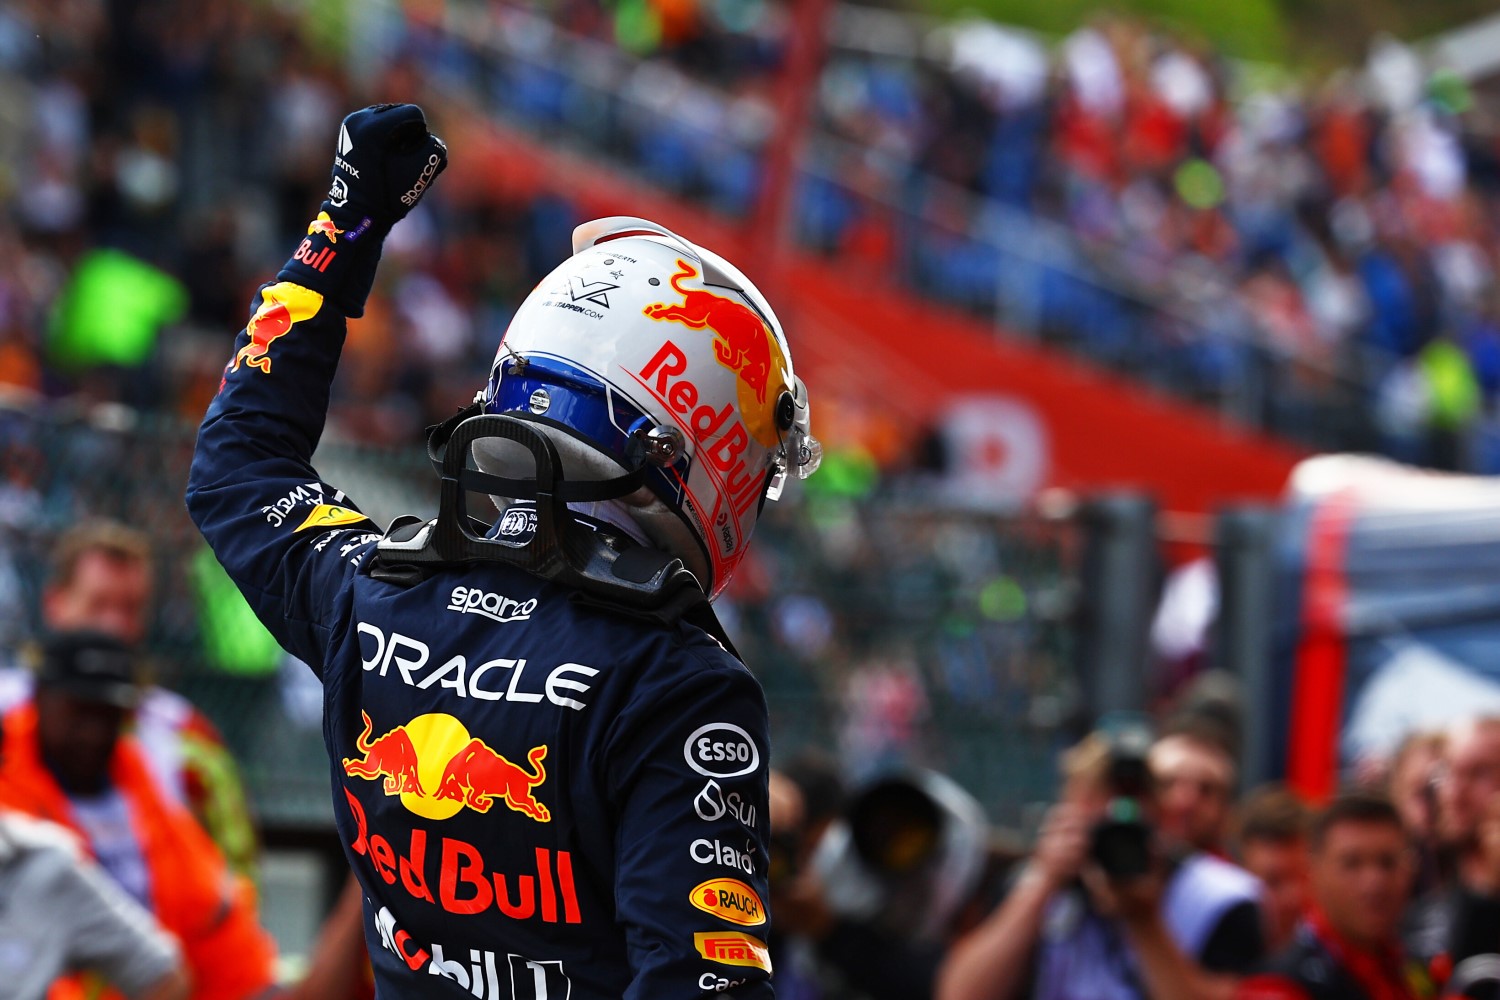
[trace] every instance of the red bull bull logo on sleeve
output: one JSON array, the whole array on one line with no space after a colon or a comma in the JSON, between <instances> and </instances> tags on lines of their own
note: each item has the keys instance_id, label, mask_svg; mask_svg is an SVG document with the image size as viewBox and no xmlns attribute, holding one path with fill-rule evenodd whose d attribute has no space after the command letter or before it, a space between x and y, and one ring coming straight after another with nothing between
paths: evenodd
<instances>
[{"instance_id":1,"label":"red bull bull logo on sleeve","mask_svg":"<svg viewBox=\"0 0 1500 1000\"><path fill-rule=\"evenodd\" d=\"M768 448L780 443L774 417L775 403L786 390L790 379L786 360L775 337L763 319L753 309L736 299L700 288L685 287L684 280L699 279L699 271L691 264L679 258L677 271L670 280L672 288L683 297L682 303L655 303L645 307L644 314L651 319L679 323L692 329L709 331L714 336L714 357L719 364L735 372L739 380L739 407L747 428L754 438Z\"/></svg>"},{"instance_id":2,"label":"red bull bull logo on sleeve","mask_svg":"<svg viewBox=\"0 0 1500 1000\"><path fill-rule=\"evenodd\" d=\"M330 244L336 244L338 236L344 234L345 230L337 228L327 212L320 211L315 219L309 225L307 231L308 236L320 233L326 237Z\"/></svg>"},{"instance_id":3,"label":"red bull bull logo on sleeve","mask_svg":"<svg viewBox=\"0 0 1500 1000\"><path fill-rule=\"evenodd\" d=\"M471 735L459 720L444 713L427 713L372 739L373 723L368 713L362 713L365 728L355 743L362 756L341 761L348 776L381 781L384 794L399 797L405 809L426 819L443 820L468 807L484 815L498 802L540 823L551 822L550 809L536 798L535 789L546 781L547 745L535 746L527 754L524 768Z\"/></svg>"},{"instance_id":4,"label":"red bull bull logo on sleeve","mask_svg":"<svg viewBox=\"0 0 1500 1000\"><path fill-rule=\"evenodd\" d=\"M237 351L229 370L237 372L242 364L268 374L273 363L269 353L272 342L289 333L295 324L314 317L320 310L323 300L320 294L291 282L281 282L263 289L261 304L246 326L249 342Z\"/></svg>"}]
</instances>

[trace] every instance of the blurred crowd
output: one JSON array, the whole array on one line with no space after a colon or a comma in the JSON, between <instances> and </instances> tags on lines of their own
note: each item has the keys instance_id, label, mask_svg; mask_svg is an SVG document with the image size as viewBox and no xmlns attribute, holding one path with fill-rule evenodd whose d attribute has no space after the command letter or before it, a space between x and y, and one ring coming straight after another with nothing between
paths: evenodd
<instances>
[{"instance_id":1,"label":"blurred crowd","mask_svg":"<svg viewBox=\"0 0 1500 1000\"><path fill-rule=\"evenodd\" d=\"M0 157L6 209L0 227L0 383L25 405L52 400L85 407L108 402L197 421L224 365L228 332L243 326L249 300L267 265L304 234L309 213L327 189L327 124L377 91L417 91L399 65L367 89L356 88L318 43L316 16L245 2L10 4L0 14L0 71L13 129ZM330 421L335 436L362 443L405 444L474 393L515 304L566 252L575 212L561 199L505 200L502 194L454 186L386 244L384 277L365 320L354 326Z\"/></svg>"},{"instance_id":2,"label":"blurred crowd","mask_svg":"<svg viewBox=\"0 0 1500 1000\"><path fill-rule=\"evenodd\" d=\"M1500 378L1500 312L1492 293L1500 161L1492 120L1463 81L1390 38L1373 44L1368 63L1311 83L1236 62L1212 46L1104 15L1050 46L1031 34L978 19L933 27L911 17L860 29L867 15L841 8L832 23L830 52L812 102L817 126L797 193L796 236L806 246L897 275L916 293L992 313L1014 329L1071 345L1093 360L1231 409L1277 432L1323 447L1378 449L1421 465L1499 469L1495 424ZM753 205L791 14L771 4L726 2L712 5L661 5L650 45L612 7L577 2L537 15L512 7L495 8L498 36L483 63L499 54L488 96L513 115L549 132L561 128L666 188L744 216ZM642 63L609 57L621 51L652 56Z\"/></svg>"},{"instance_id":3,"label":"blurred crowd","mask_svg":"<svg viewBox=\"0 0 1500 1000\"><path fill-rule=\"evenodd\" d=\"M899 271L917 291L1000 315L1148 380L1169 368L1179 389L1210 399L1262 378L1293 391L1256 397L1251 418L1325 447L1379 448L1410 462L1493 471L1500 463L1493 439L1500 382L1500 310L1496 296L1496 213L1500 160L1494 124L1463 81L1392 38L1375 43L1368 62L1311 85L1238 63L1211 46L1111 16L1098 17L1050 47L1032 34L977 19L929 28L914 21L873 43L854 12L841 12L814 103L821 132L799 190L798 236L821 251ZM711 127L685 114L638 137L623 156L663 186L725 204L719 141L759 148L774 74L790 16L764 4L702 6L693 22L678 7L638 88L684 109L695 105L690 81L706 81L730 95ZM533 65L510 70L553 99L512 106L523 117L565 124L571 81L555 70L548 82ZM554 21L567 32L626 46L619 25L591 4L567 4ZM732 210L744 213L757 180L750 177ZM742 27L722 12L743 8L759 12Z\"/></svg>"},{"instance_id":4,"label":"blurred crowd","mask_svg":"<svg viewBox=\"0 0 1500 1000\"><path fill-rule=\"evenodd\" d=\"M22 1000L123 996L136 1000L356 999L366 995L359 893L347 891L312 947L310 968L295 976L278 967L276 943L262 925L258 907L259 842L235 760L214 724L181 694L149 682L142 646L159 599L149 536L124 524L96 519L78 523L51 545L35 631L4 650L0 665L0 880L7 904L0 919L0 996Z\"/></svg>"},{"instance_id":5,"label":"blurred crowd","mask_svg":"<svg viewBox=\"0 0 1500 1000\"><path fill-rule=\"evenodd\" d=\"M772 907L778 919L778 994L800 997L938 998L942 1000L1047 1000L1078 997L1267 1000L1395 1000L1500 996L1500 837L1500 719L1465 719L1442 732L1410 734L1393 757L1317 808L1278 785L1244 790L1237 775L1234 728L1218 708L1172 714L1154 731L1139 719L1111 719L1061 756L1062 790L1029 845L985 827L977 803L937 772L905 770L844 787L817 758L798 759L772 778Z\"/></svg>"},{"instance_id":6,"label":"blurred crowd","mask_svg":"<svg viewBox=\"0 0 1500 1000\"><path fill-rule=\"evenodd\" d=\"M807 246L898 277L917 293L981 310L1031 334L1069 344L1090 357L1323 447L1375 448L1411 462L1488 471L1500 467L1500 309L1493 296L1500 161L1487 117L1464 83L1390 39L1374 46L1368 64L1312 85L1244 67L1214 49L1124 19L1097 18L1055 44L989 22L899 23L894 44L876 43L841 11L813 102L816 129L796 191L796 238ZM377 92L450 93L606 156L666 189L743 218L757 197L791 16L783 5L746 0L562 4L541 12L508 5L448 4L456 24L374 3L342 14L221 0L206 4L69 2L10 4L0 17L0 72L7 73L8 138L0 147L7 211L0 223L0 383L53 397L73 391L196 417L222 331L238 326L263 259L300 233L323 185L325 123ZM402 443L470 390L518 301L561 255L577 213L564 194L453 184L390 243L388 268L368 318L356 326L332 424L354 440ZM140 291L131 316L99 321L111 277ZM97 257L107 247L164 272L159 285ZM348 59L351 34L369 49Z\"/></svg>"},{"instance_id":7,"label":"blurred crowd","mask_svg":"<svg viewBox=\"0 0 1500 1000\"><path fill-rule=\"evenodd\" d=\"M1254 355L1233 345L1235 338L1261 344L1300 395L1336 399L1367 432L1341 444L1381 447L1408 462L1494 469L1471 432L1494 415L1500 380L1500 312L1493 294L1500 153L1492 124L1456 75L1432 72L1413 50L1388 39L1374 46L1367 66L1338 72L1319 84L1249 82L1250 70L1213 49L1126 20L1099 17L1047 49L1036 39L980 21L946 28L947 62L903 67L885 59L840 57L825 76L824 113L830 128L873 152L894 156L986 199L1062 225L1082 257L1140 297L1192 322L1180 335L1200 342L1189 363L1200 386L1255 379ZM1084 349L1107 360L1132 333L1125 299L1087 291L1067 317L1063 285L1054 314ZM1290 435L1302 411L1261 417ZM1013 226L1014 215L1000 215L996 227Z\"/></svg>"}]
</instances>

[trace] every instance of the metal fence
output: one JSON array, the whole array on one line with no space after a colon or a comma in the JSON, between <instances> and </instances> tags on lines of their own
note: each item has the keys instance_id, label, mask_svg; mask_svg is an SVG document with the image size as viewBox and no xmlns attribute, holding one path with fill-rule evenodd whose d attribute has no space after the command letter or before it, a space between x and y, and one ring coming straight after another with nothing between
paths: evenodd
<instances>
[{"instance_id":1,"label":"metal fence","mask_svg":"<svg viewBox=\"0 0 1500 1000\"><path fill-rule=\"evenodd\" d=\"M720 612L771 701L773 761L783 764L807 750L826 754L852 779L897 762L924 764L948 772L979 797L997 821L1017 825L1052 789L1055 754L1082 706L1076 670L1081 537L1077 520L935 510L910 483L880 482L858 498L816 488L817 478L794 501L768 505L752 554ZM328 771L320 730L320 691L312 673L293 661L274 664L264 673L228 661L204 622L218 579L181 502L193 428L114 407L83 413L0 410L0 636L11 649L38 628L38 597L51 547L60 532L86 517L113 517L145 530L155 546L156 590L147 653L158 682L187 694L218 725L241 760L255 807L266 826L319 826L329 821ZM431 513L436 483L418 448L398 453L325 442L316 458L318 469L382 524L398 513Z\"/></svg>"}]
</instances>

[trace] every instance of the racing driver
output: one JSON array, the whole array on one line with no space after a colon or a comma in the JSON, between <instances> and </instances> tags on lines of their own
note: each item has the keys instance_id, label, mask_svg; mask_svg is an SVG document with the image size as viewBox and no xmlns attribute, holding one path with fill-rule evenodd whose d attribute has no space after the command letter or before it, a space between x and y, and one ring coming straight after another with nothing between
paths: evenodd
<instances>
[{"instance_id":1,"label":"racing driver","mask_svg":"<svg viewBox=\"0 0 1500 1000\"><path fill-rule=\"evenodd\" d=\"M321 677L337 830L365 894L365 929L379 995L574 1000L772 997L767 949L767 720L764 694L720 630L710 605L740 561L764 502L818 464L806 399L778 321L760 293L724 259L646 220L613 217L578 227L569 257L527 297L502 339L486 384L469 407L429 432L428 451L440 475L438 516L379 527L311 467L349 319L361 316L387 234L426 194L447 164L447 150L415 105L375 105L347 116L337 134L330 192L289 261L259 292L200 430L186 494L191 516L267 628Z\"/></svg>"}]
</instances>

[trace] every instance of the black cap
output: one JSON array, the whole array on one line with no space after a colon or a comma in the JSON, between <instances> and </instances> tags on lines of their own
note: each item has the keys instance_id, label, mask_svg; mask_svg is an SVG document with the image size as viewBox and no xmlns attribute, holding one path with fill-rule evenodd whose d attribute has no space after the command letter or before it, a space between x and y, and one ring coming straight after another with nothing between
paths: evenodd
<instances>
[{"instance_id":1,"label":"black cap","mask_svg":"<svg viewBox=\"0 0 1500 1000\"><path fill-rule=\"evenodd\" d=\"M109 635L91 631L71 631L50 635L42 644L41 661L36 680L38 688L61 691L81 700L115 705L124 708L133 708L138 702L139 667L132 647Z\"/></svg>"}]
</instances>

